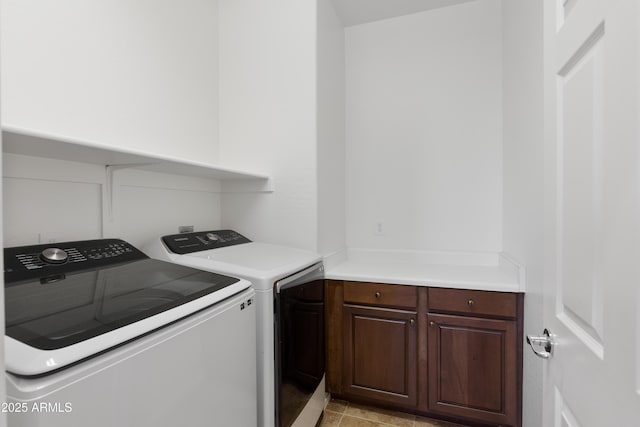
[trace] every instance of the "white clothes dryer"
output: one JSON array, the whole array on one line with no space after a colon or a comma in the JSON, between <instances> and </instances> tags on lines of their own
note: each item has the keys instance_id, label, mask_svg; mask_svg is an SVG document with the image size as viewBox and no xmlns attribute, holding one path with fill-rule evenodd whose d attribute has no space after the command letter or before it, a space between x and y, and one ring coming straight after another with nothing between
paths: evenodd
<instances>
[{"instance_id":1,"label":"white clothes dryer","mask_svg":"<svg viewBox=\"0 0 640 427\"><path fill-rule=\"evenodd\" d=\"M258 427L313 427L323 412L325 396L324 374L325 370L324 309L324 269L319 254L297 249L252 241L233 230L217 230L163 236L142 248L150 257L221 274L228 274L248 280L256 292L257 338Z\"/></svg>"}]
</instances>

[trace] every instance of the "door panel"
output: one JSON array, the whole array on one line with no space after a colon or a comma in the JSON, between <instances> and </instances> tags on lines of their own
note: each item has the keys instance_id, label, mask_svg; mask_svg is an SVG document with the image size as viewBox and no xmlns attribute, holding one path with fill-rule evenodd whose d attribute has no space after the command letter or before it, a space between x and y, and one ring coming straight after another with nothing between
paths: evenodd
<instances>
[{"instance_id":1,"label":"door panel","mask_svg":"<svg viewBox=\"0 0 640 427\"><path fill-rule=\"evenodd\" d=\"M601 264L602 256L599 241L602 232L603 144L603 116L602 105L603 87L604 25L600 24L562 68L557 79L558 119L557 164L558 216L557 220L558 234L557 246L558 258L558 286L560 291L556 302L558 318L583 344L601 358L603 353L603 302Z\"/></svg>"},{"instance_id":2,"label":"door panel","mask_svg":"<svg viewBox=\"0 0 640 427\"><path fill-rule=\"evenodd\" d=\"M544 426L575 426L636 425L640 416L640 401L636 376L638 342L638 322L629 321L637 318L638 309L639 209L638 104L640 75L638 71L640 2L627 0L553 0L545 3L545 254L544 324L555 337L556 345L552 357L544 363Z\"/></svg>"},{"instance_id":3,"label":"door panel","mask_svg":"<svg viewBox=\"0 0 640 427\"><path fill-rule=\"evenodd\" d=\"M580 427L581 425L577 420L575 416L570 409L563 400L561 395L556 389L555 402L555 421L554 426L565 427Z\"/></svg>"},{"instance_id":4,"label":"door panel","mask_svg":"<svg viewBox=\"0 0 640 427\"><path fill-rule=\"evenodd\" d=\"M406 394L406 375L403 368L407 357L407 348L405 334L406 322L399 320L384 319L365 316L354 316L353 321L353 356L354 364L353 375L354 385L387 391L398 394ZM384 354L389 350L388 357L371 357L369 353ZM384 337L380 340L374 340L373 337ZM393 368L399 368L396 372Z\"/></svg>"},{"instance_id":5,"label":"door panel","mask_svg":"<svg viewBox=\"0 0 640 427\"><path fill-rule=\"evenodd\" d=\"M516 389L517 367L515 354L512 350L516 341L516 323L510 321L446 315L429 314L428 342L429 410L453 416L468 417L492 423L507 425L516 425L516 397L511 391Z\"/></svg>"},{"instance_id":6,"label":"door panel","mask_svg":"<svg viewBox=\"0 0 640 427\"><path fill-rule=\"evenodd\" d=\"M415 313L389 309L375 308L377 309L345 305L343 309L344 323L344 391L346 395L365 397L408 406L415 406L417 402L417 335L415 323Z\"/></svg>"}]
</instances>

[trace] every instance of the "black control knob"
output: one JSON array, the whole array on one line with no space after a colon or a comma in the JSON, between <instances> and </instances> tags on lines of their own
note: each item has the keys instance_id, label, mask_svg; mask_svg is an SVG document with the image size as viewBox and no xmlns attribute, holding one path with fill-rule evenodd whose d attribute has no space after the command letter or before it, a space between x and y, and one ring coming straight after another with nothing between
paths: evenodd
<instances>
[{"instance_id":1,"label":"black control knob","mask_svg":"<svg viewBox=\"0 0 640 427\"><path fill-rule=\"evenodd\" d=\"M210 241L216 242L220 240L220 238L217 234L209 232L209 233L206 234L206 238Z\"/></svg>"},{"instance_id":2,"label":"black control knob","mask_svg":"<svg viewBox=\"0 0 640 427\"><path fill-rule=\"evenodd\" d=\"M40 255L40 257L44 262L52 264L61 264L66 262L68 258L68 254L65 250L58 248L46 248Z\"/></svg>"}]
</instances>

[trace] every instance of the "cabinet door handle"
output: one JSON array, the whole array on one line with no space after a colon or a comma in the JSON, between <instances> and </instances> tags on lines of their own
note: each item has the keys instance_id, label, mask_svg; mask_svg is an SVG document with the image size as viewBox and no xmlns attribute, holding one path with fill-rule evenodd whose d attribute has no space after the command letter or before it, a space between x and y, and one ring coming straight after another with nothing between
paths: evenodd
<instances>
[{"instance_id":1,"label":"cabinet door handle","mask_svg":"<svg viewBox=\"0 0 640 427\"><path fill-rule=\"evenodd\" d=\"M375 292L375 294L374 294L376 299L379 299L381 297L381 293L379 292Z\"/></svg>"},{"instance_id":2,"label":"cabinet door handle","mask_svg":"<svg viewBox=\"0 0 640 427\"><path fill-rule=\"evenodd\" d=\"M414 327L413 326L415 325L415 321L412 317L409 322L410 322L410 326Z\"/></svg>"},{"instance_id":3,"label":"cabinet door handle","mask_svg":"<svg viewBox=\"0 0 640 427\"><path fill-rule=\"evenodd\" d=\"M433 328L436 325L434 321L430 321L429 324L429 326Z\"/></svg>"},{"instance_id":4,"label":"cabinet door handle","mask_svg":"<svg viewBox=\"0 0 640 427\"><path fill-rule=\"evenodd\" d=\"M473 307L475 303L474 300L470 299L469 299L467 303L470 308Z\"/></svg>"}]
</instances>

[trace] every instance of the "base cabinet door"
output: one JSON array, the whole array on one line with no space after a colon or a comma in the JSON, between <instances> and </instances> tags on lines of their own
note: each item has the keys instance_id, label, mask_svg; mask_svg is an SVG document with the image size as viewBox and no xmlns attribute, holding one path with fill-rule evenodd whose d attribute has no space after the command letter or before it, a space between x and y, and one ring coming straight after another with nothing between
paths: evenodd
<instances>
[{"instance_id":1,"label":"base cabinet door","mask_svg":"<svg viewBox=\"0 0 640 427\"><path fill-rule=\"evenodd\" d=\"M376 401L396 404L406 407L414 407L417 402L417 357L416 348L417 330L416 313L399 310L345 305L343 309L343 336L344 342L343 391L346 396L370 399Z\"/></svg>"},{"instance_id":2,"label":"base cabinet door","mask_svg":"<svg viewBox=\"0 0 640 427\"><path fill-rule=\"evenodd\" d=\"M428 389L428 411L497 425L516 426L517 414L517 396L515 392L518 372L515 348L517 344L516 322L512 321L439 314L429 314L427 318L428 364L428 384L423 386Z\"/></svg>"}]
</instances>

